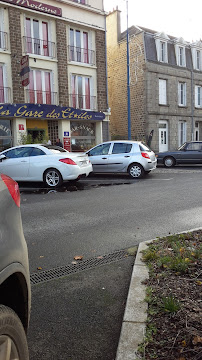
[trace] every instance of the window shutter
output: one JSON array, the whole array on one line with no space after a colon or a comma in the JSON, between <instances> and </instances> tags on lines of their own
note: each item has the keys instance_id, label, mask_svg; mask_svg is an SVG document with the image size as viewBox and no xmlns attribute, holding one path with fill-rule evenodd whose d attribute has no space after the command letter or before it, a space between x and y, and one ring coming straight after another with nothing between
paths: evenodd
<instances>
[{"instance_id":1,"label":"window shutter","mask_svg":"<svg viewBox=\"0 0 202 360\"><path fill-rule=\"evenodd\" d=\"M195 106L198 107L199 106L198 101L198 86L195 86Z\"/></svg>"},{"instance_id":2,"label":"window shutter","mask_svg":"<svg viewBox=\"0 0 202 360\"><path fill-rule=\"evenodd\" d=\"M181 83L178 83L178 104L181 105Z\"/></svg>"},{"instance_id":3,"label":"window shutter","mask_svg":"<svg viewBox=\"0 0 202 360\"><path fill-rule=\"evenodd\" d=\"M156 46L157 56L157 60L160 61L160 40L158 39L156 39Z\"/></svg>"},{"instance_id":4,"label":"window shutter","mask_svg":"<svg viewBox=\"0 0 202 360\"><path fill-rule=\"evenodd\" d=\"M159 104L161 104L166 105L167 103L167 87L166 80L160 79L159 80Z\"/></svg>"},{"instance_id":5,"label":"window shutter","mask_svg":"<svg viewBox=\"0 0 202 360\"><path fill-rule=\"evenodd\" d=\"M182 105L186 105L186 83L184 83L183 86L183 92L184 92L183 96L184 100L184 104Z\"/></svg>"}]
</instances>

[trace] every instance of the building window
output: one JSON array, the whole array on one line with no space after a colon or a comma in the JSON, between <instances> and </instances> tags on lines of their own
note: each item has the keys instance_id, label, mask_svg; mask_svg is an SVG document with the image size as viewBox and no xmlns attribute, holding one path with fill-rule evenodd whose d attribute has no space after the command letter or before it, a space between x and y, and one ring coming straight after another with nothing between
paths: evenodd
<instances>
[{"instance_id":1,"label":"building window","mask_svg":"<svg viewBox=\"0 0 202 360\"><path fill-rule=\"evenodd\" d=\"M26 17L25 20L25 25L26 23L25 29L26 35L24 38L24 47L25 53L40 55L44 56L55 57L55 43L49 41L50 34L48 22L30 18Z\"/></svg>"},{"instance_id":2,"label":"building window","mask_svg":"<svg viewBox=\"0 0 202 360\"><path fill-rule=\"evenodd\" d=\"M162 105L167 105L167 80L159 79L159 104Z\"/></svg>"},{"instance_id":3,"label":"building window","mask_svg":"<svg viewBox=\"0 0 202 360\"><path fill-rule=\"evenodd\" d=\"M196 53L196 69L199 70L200 70L200 65L201 61L200 57L201 59L200 51L197 50Z\"/></svg>"},{"instance_id":4,"label":"building window","mask_svg":"<svg viewBox=\"0 0 202 360\"><path fill-rule=\"evenodd\" d=\"M69 48L69 61L73 61L88 64L95 64L95 52L89 48L90 46L91 38L90 33L81 30L70 28L70 38L69 40L70 44L68 48Z\"/></svg>"},{"instance_id":5,"label":"building window","mask_svg":"<svg viewBox=\"0 0 202 360\"><path fill-rule=\"evenodd\" d=\"M181 146L185 141L186 143L186 122L184 121L179 121L178 134L178 145Z\"/></svg>"},{"instance_id":6,"label":"building window","mask_svg":"<svg viewBox=\"0 0 202 360\"><path fill-rule=\"evenodd\" d=\"M185 51L185 47L181 46L176 46L176 51L177 65L179 66L186 67L186 60Z\"/></svg>"},{"instance_id":7,"label":"building window","mask_svg":"<svg viewBox=\"0 0 202 360\"><path fill-rule=\"evenodd\" d=\"M10 88L6 86L6 65L0 64L0 103L10 103L11 101L11 90Z\"/></svg>"},{"instance_id":8,"label":"building window","mask_svg":"<svg viewBox=\"0 0 202 360\"><path fill-rule=\"evenodd\" d=\"M95 101L96 97L91 95L92 78L88 77L77 75L72 75L71 78L71 84L70 103L73 108L96 110L96 107Z\"/></svg>"},{"instance_id":9,"label":"building window","mask_svg":"<svg viewBox=\"0 0 202 360\"><path fill-rule=\"evenodd\" d=\"M167 45L165 42L160 41L160 61L163 62L167 62L167 53L166 49Z\"/></svg>"},{"instance_id":10,"label":"building window","mask_svg":"<svg viewBox=\"0 0 202 360\"><path fill-rule=\"evenodd\" d=\"M181 81L178 85L178 105L181 106L186 106L186 83L181 83Z\"/></svg>"},{"instance_id":11,"label":"building window","mask_svg":"<svg viewBox=\"0 0 202 360\"><path fill-rule=\"evenodd\" d=\"M198 107L202 107L202 87L200 86L196 86L195 89L195 106Z\"/></svg>"},{"instance_id":12,"label":"building window","mask_svg":"<svg viewBox=\"0 0 202 360\"><path fill-rule=\"evenodd\" d=\"M0 49L4 50L8 50L8 36L7 32L4 32L4 9L2 8L0 8Z\"/></svg>"},{"instance_id":13,"label":"building window","mask_svg":"<svg viewBox=\"0 0 202 360\"><path fill-rule=\"evenodd\" d=\"M30 103L41 104L52 104L57 105L57 98L56 93L52 91L52 73L48 71L35 70L31 70L30 73L30 81L29 88L27 91L27 95L28 99L26 100Z\"/></svg>"},{"instance_id":14,"label":"building window","mask_svg":"<svg viewBox=\"0 0 202 360\"><path fill-rule=\"evenodd\" d=\"M0 119L0 151L6 150L8 148L12 147L12 134L11 121L9 120L4 120Z\"/></svg>"},{"instance_id":15,"label":"building window","mask_svg":"<svg viewBox=\"0 0 202 360\"><path fill-rule=\"evenodd\" d=\"M77 3L86 4L86 0L72 0Z\"/></svg>"},{"instance_id":16,"label":"building window","mask_svg":"<svg viewBox=\"0 0 202 360\"><path fill-rule=\"evenodd\" d=\"M93 123L86 123L71 122L71 147L73 151L83 151L89 149L95 145L95 124Z\"/></svg>"}]
</instances>

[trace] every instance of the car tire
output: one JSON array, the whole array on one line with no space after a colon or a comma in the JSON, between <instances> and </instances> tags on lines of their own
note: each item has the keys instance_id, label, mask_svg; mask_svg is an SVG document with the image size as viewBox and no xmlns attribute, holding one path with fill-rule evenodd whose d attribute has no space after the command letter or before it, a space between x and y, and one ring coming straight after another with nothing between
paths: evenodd
<instances>
[{"instance_id":1,"label":"car tire","mask_svg":"<svg viewBox=\"0 0 202 360\"><path fill-rule=\"evenodd\" d=\"M128 173L131 178L142 178L145 173L144 169L143 168L140 164L136 163L134 163L130 165L128 169Z\"/></svg>"},{"instance_id":2,"label":"car tire","mask_svg":"<svg viewBox=\"0 0 202 360\"><path fill-rule=\"evenodd\" d=\"M5 360L6 359L11 360L15 359L16 360L29 360L29 354L26 335L22 324L19 318L15 312L10 308L4 305L0 305L0 356L1 360Z\"/></svg>"},{"instance_id":3,"label":"car tire","mask_svg":"<svg viewBox=\"0 0 202 360\"><path fill-rule=\"evenodd\" d=\"M51 188L55 188L61 186L61 185L63 181L62 177L60 173L57 169L51 168L49 169L47 169L44 174L44 181L45 185Z\"/></svg>"},{"instance_id":4,"label":"car tire","mask_svg":"<svg viewBox=\"0 0 202 360\"><path fill-rule=\"evenodd\" d=\"M176 162L175 163L175 159L171 156L167 156L164 160L163 163L164 161L164 166L167 167L174 167Z\"/></svg>"}]
</instances>

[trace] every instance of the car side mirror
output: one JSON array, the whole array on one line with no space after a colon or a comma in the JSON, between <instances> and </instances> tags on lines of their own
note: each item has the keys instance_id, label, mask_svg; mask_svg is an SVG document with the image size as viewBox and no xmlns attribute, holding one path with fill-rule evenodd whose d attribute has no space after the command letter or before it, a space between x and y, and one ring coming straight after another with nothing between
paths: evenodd
<instances>
[{"instance_id":1,"label":"car side mirror","mask_svg":"<svg viewBox=\"0 0 202 360\"><path fill-rule=\"evenodd\" d=\"M3 154L1 155L0 156L0 161L2 161L8 158Z\"/></svg>"}]
</instances>

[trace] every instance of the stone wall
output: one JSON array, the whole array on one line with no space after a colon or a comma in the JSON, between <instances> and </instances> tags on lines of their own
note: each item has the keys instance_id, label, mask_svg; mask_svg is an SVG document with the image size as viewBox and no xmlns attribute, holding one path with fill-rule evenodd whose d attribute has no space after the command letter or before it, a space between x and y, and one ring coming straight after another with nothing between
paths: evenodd
<instances>
[{"instance_id":1,"label":"stone wall","mask_svg":"<svg viewBox=\"0 0 202 360\"><path fill-rule=\"evenodd\" d=\"M68 86L68 82L67 61L67 29L66 31L67 26L66 23L60 20L56 21L57 44L57 48L58 70L58 77L59 99L59 105L62 106L69 106Z\"/></svg>"},{"instance_id":2,"label":"stone wall","mask_svg":"<svg viewBox=\"0 0 202 360\"><path fill-rule=\"evenodd\" d=\"M22 42L21 33L20 28L21 30L20 10L10 7L8 8L9 20L10 43L11 53L11 64L12 76L13 98L13 103L22 103L25 101L24 96L24 89L21 83L20 70L21 72L21 64L20 64L22 56Z\"/></svg>"},{"instance_id":3,"label":"stone wall","mask_svg":"<svg viewBox=\"0 0 202 360\"><path fill-rule=\"evenodd\" d=\"M105 44L105 32L103 31L96 31L96 56L97 76L97 99L98 111L106 112L107 108L107 102L106 81L106 65Z\"/></svg>"}]
</instances>

